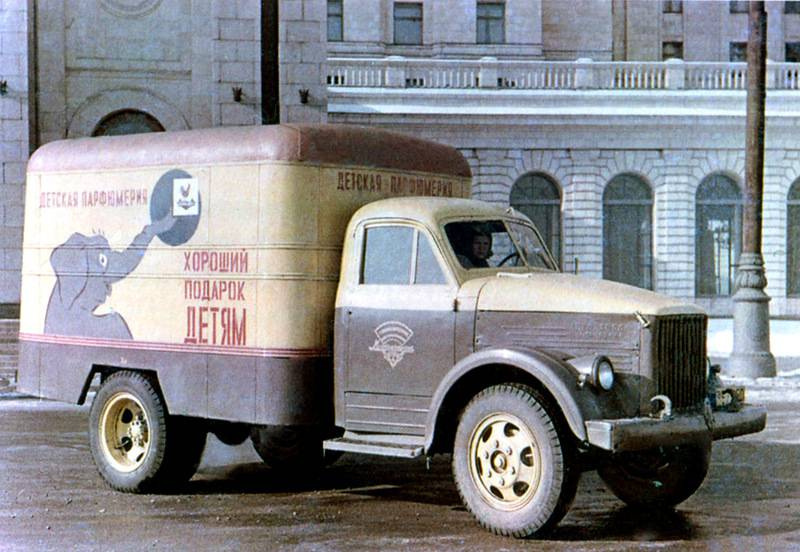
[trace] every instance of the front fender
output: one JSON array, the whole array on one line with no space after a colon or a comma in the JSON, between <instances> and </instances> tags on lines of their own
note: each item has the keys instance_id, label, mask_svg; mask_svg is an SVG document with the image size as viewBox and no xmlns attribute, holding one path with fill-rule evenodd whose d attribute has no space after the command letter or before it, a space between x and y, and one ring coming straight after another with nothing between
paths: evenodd
<instances>
[{"instance_id":1,"label":"front fender","mask_svg":"<svg viewBox=\"0 0 800 552\"><path fill-rule=\"evenodd\" d=\"M459 382L476 371L499 365L512 367L524 372L539 382L552 397L575 437L582 441L587 439L585 420L600 418L601 410L598 405L597 394L588 386L578 386L578 373L573 367L562 361L538 350L518 347L485 349L467 356L457 363L442 380L433 396L426 423L425 448L426 452L432 448L436 429L439 425L441 410L454 388L458 387ZM498 382L490 381L486 385L491 385Z\"/></svg>"}]
</instances>

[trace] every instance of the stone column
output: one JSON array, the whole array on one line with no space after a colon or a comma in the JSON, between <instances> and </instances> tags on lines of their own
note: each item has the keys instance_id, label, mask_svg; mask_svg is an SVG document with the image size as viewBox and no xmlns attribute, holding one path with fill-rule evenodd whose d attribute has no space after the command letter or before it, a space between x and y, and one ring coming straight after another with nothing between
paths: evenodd
<instances>
[{"instance_id":1,"label":"stone column","mask_svg":"<svg viewBox=\"0 0 800 552\"><path fill-rule=\"evenodd\" d=\"M749 11L749 37L747 51L747 84L746 159L745 163L746 183L743 219L743 246L736 273L734 301L734 335L733 350L726 371L732 375L750 377L768 377L776 375L775 360L769 349L769 298L764 290L767 284L761 247L764 150L766 44L766 15L763 1L751 1Z\"/></svg>"},{"instance_id":2,"label":"stone column","mask_svg":"<svg viewBox=\"0 0 800 552\"><path fill-rule=\"evenodd\" d=\"M565 244L564 253L564 271L572 272L575 267L575 258L579 260L579 274L591 278L602 278L603 273L602 230L602 186L603 178L600 173L602 161L598 150L570 150L569 155L571 164L567 170L569 174L563 183L564 188L564 234L571 237Z\"/></svg>"},{"instance_id":3,"label":"stone column","mask_svg":"<svg viewBox=\"0 0 800 552\"><path fill-rule=\"evenodd\" d=\"M280 121L287 123L327 123L327 29L326 25L327 11L327 3L321 0L280 0L279 7Z\"/></svg>"},{"instance_id":4,"label":"stone column","mask_svg":"<svg viewBox=\"0 0 800 552\"><path fill-rule=\"evenodd\" d=\"M694 224L694 198L692 182L694 180L691 170L693 153L681 150L670 150L663 153L663 167L658 170L662 175L661 185L656 184L655 192L656 208L655 228L656 252L656 291L676 297L684 298L690 301L694 299L694 263L693 246L695 237Z\"/></svg>"}]
</instances>

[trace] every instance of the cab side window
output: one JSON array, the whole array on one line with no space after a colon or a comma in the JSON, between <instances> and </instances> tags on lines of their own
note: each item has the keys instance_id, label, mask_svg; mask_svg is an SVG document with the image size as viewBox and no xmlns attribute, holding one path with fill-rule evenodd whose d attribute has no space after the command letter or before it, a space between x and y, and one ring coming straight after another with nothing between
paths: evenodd
<instances>
[{"instance_id":1,"label":"cab side window","mask_svg":"<svg viewBox=\"0 0 800 552\"><path fill-rule=\"evenodd\" d=\"M417 231L417 245L416 266L414 283L419 284L445 284L446 282L443 272L434 254L428 237Z\"/></svg>"},{"instance_id":2,"label":"cab side window","mask_svg":"<svg viewBox=\"0 0 800 552\"><path fill-rule=\"evenodd\" d=\"M366 284L391 285L403 285L409 283L414 230L410 227L394 226L379 226L366 229L364 243L364 261L362 265L361 283Z\"/></svg>"},{"instance_id":3,"label":"cab side window","mask_svg":"<svg viewBox=\"0 0 800 552\"><path fill-rule=\"evenodd\" d=\"M445 284L446 280L438 261L434 254L429 238L412 227L396 225L368 227L365 231L362 268L360 279L360 284L377 285Z\"/></svg>"}]
</instances>

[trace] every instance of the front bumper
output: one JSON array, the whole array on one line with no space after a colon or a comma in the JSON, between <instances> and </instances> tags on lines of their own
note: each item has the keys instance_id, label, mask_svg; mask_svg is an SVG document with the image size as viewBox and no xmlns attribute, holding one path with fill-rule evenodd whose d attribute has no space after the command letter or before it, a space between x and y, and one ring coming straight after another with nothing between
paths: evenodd
<instances>
[{"instance_id":1,"label":"front bumper","mask_svg":"<svg viewBox=\"0 0 800 552\"><path fill-rule=\"evenodd\" d=\"M733 412L708 410L704 413L692 414L678 414L662 419L644 417L636 418L601 420L589 420L585 422L588 442L592 445L611 452L618 452L651 449L660 446L672 446L703 441L710 438L714 440L733 437L761 431L766 425L766 408L758 406L743 406L740 410Z\"/></svg>"}]
</instances>

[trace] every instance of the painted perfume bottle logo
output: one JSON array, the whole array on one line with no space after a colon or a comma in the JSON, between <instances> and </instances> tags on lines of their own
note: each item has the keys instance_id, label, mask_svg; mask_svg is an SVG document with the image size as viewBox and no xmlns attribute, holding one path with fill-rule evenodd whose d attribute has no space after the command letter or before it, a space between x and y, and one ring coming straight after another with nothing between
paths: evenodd
<instances>
[{"instance_id":1,"label":"painted perfume bottle logo","mask_svg":"<svg viewBox=\"0 0 800 552\"><path fill-rule=\"evenodd\" d=\"M192 178L176 178L173 182L173 207L172 211L174 216L195 216L199 214L199 187L196 179Z\"/></svg>"}]
</instances>

